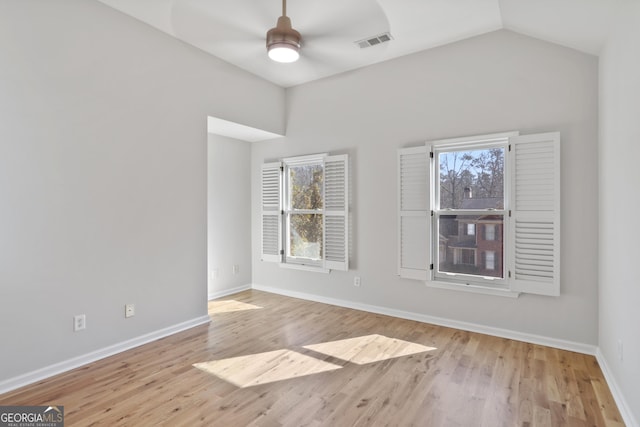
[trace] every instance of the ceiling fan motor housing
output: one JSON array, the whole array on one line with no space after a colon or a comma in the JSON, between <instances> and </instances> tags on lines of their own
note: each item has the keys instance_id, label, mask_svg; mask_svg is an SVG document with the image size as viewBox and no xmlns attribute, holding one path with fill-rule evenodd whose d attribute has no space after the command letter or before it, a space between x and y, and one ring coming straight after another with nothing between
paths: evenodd
<instances>
[{"instance_id":1,"label":"ceiling fan motor housing","mask_svg":"<svg viewBox=\"0 0 640 427\"><path fill-rule=\"evenodd\" d=\"M276 27L272 28L267 32L266 41L267 49L278 47L292 47L297 50L300 48L301 42L301 36L299 32L292 28L290 17L284 16L279 16Z\"/></svg>"}]
</instances>

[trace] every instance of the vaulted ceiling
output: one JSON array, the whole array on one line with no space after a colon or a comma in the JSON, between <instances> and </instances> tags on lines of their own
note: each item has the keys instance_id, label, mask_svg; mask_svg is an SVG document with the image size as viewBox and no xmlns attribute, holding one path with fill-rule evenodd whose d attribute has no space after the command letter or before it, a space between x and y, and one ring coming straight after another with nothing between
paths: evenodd
<instances>
[{"instance_id":1,"label":"vaulted ceiling","mask_svg":"<svg viewBox=\"0 0 640 427\"><path fill-rule=\"evenodd\" d=\"M303 40L300 61L290 64L275 63L266 56L265 33L275 25L282 12L282 0L99 0L104 3L202 50L283 87L289 87L499 29L507 29L592 54L597 55L604 43L613 21L617 4L623 0L288 0L287 15L291 18L293 27L301 33ZM391 33L392 41L361 49L357 42L385 32Z\"/></svg>"}]
</instances>

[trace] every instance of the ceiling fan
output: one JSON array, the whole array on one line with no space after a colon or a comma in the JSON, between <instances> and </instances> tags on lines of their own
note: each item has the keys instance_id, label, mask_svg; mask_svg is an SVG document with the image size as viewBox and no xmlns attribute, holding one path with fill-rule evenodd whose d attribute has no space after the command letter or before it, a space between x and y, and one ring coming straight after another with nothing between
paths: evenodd
<instances>
[{"instance_id":1,"label":"ceiling fan","mask_svg":"<svg viewBox=\"0 0 640 427\"><path fill-rule=\"evenodd\" d=\"M282 15L278 18L276 27L272 28L267 32L266 39L266 45L269 58L277 62L286 63L296 62L300 57L299 51L302 39L299 32L292 28L291 20L286 14L286 0L282 0Z\"/></svg>"},{"instance_id":2,"label":"ceiling fan","mask_svg":"<svg viewBox=\"0 0 640 427\"><path fill-rule=\"evenodd\" d=\"M270 74L277 81L298 75L321 76L330 73L337 64L354 64L364 55L371 57L382 53L384 49L363 50L358 46L357 41L389 30L389 21L380 0L292 0L288 1L264 0L163 0L171 2L170 26L173 34L179 38L212 53L222 59L262 75ZM299 58L295 63L283 64L271 60L265 53L265 47L268 52L288 49L290 57ZM275 26L272 20L280 15ZM283 74L283 66L287 67L287 73ZM295 30L291 24L292 19L295 24Z\"/></svg>"}]
</instances>

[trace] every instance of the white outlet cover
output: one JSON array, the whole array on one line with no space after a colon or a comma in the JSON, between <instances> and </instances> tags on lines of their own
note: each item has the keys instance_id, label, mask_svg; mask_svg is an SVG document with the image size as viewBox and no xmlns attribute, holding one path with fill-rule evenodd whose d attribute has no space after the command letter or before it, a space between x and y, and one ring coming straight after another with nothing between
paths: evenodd
<instances>
[{"instance_id":1,"label":"white outlet cover","mask_svg":"<svg viewBox=\"0 0 640 427\"><path fill-rule=\"evenodd\" d=\"M135 305L133 304L126 304L125 307L125 316L126 318L133 317L135 314Z\"/></svg>"},{"instance_id":2,"label":"white outlet cover","mask_svg":"<svg viewBox=\"0 0 640 427\"><path fill-rule=\"evenodd\" d=\"M82 314L83 315L78 315L74 316L74 331L78 331L86 329L86 315Z\"/></svg>"}]
</instances>

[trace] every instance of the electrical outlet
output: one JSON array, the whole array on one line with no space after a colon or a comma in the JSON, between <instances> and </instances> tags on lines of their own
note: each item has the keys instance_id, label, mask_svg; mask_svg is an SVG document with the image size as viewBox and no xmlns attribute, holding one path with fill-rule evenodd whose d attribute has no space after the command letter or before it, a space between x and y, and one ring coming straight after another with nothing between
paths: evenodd
<instances>
[{"instance_id":1,"label":"electrical outlet","mask_svg":"<svg viewBox=\"0 0 640 427\"><path fill-rule=\"evenodd\" d=\"M218 268L214 268L211 272L211 277L214 281L215 280L219 278L219 270Z\"/></svg>"},{"instance_id":2,"label":"electrical outlet","mask_svg":"<svg viewBox=\"0 0 640 427\"><path fill-rule=\"evenodd\" d=\"M78 331L86 329L86 317L85 313L80 315L75 315L74 318L74 331Z\"/></svg>"},{"instance_id":3,"label":"electrical outlet","mask_svg":"<svg viewBox=\"0 0 640 427\"><path fill-rule=\"evenodd\" d=\"M126 304L125 307L125 318L133 317L135 314L135 305L133 304Z\"/></svg>"},{"instance_id":4,"label":"electrical outlet","mask_svg":"<svg viewBox=\"0 0 640 427\"><path fill-rule=\"evenodd\" d=\"M233 265L233 274L238 274L239 272L239 265Z\"/></svg>"},{"instance_id":5,"label":"electrical outlet","mask_svg":"<svg viewBox=\"0 0 640 427\"><path fill-rule=\"evenodd\" d=\"M353 285L357 287L359 287L361 284L361 277L357 276L355 276L354 279Z\"/></svg>"}]
</instances>

